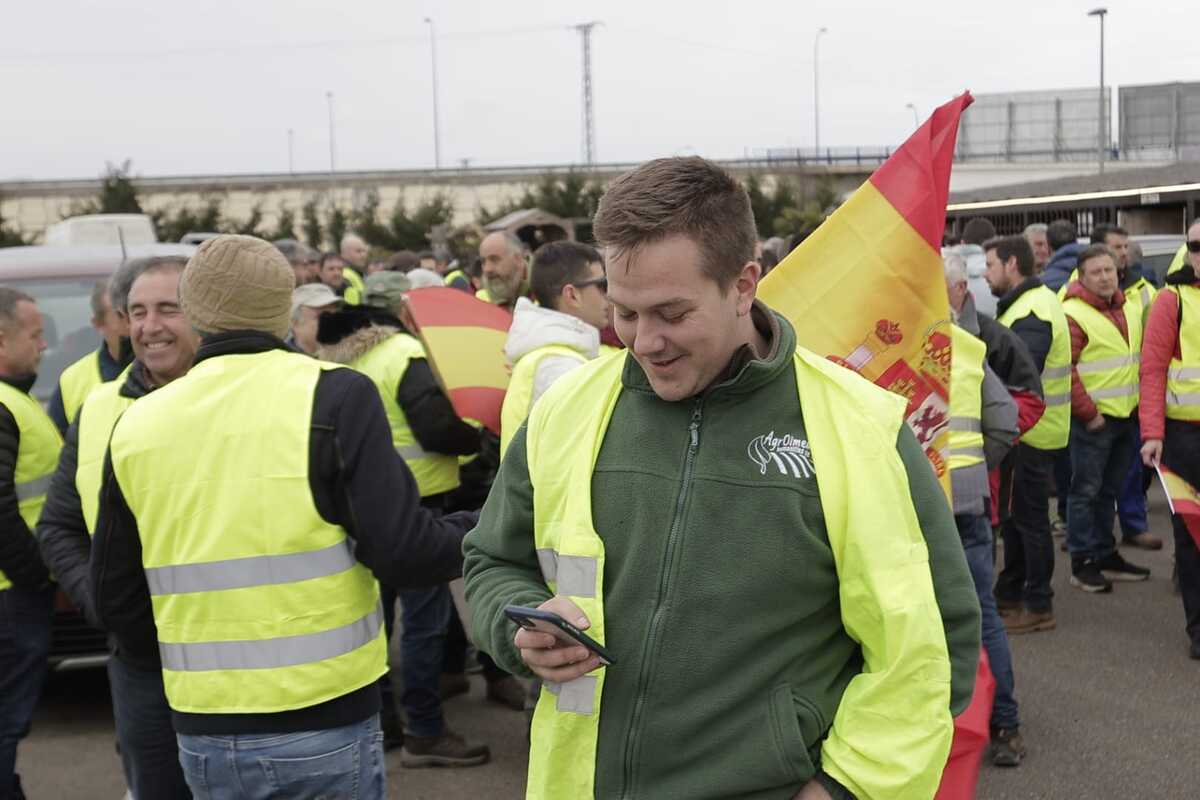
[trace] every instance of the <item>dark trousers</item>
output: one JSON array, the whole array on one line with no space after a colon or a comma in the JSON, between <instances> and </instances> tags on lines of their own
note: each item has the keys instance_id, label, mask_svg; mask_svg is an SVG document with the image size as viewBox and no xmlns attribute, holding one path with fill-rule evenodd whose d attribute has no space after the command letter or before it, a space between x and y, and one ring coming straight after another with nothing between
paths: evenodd
<instances>
[{"instance_id":1,"label":"dark trousers","mask_svg":"<svg viewBox=\"0 0 1200 800\"><path fill-rule=\"evenodd\" d=\"M1174 516L1172 522L1180 587L1186 622L1186 631L1192 642L1200 643L1200 552L1180 516ZM1194 486L1200 487L1200 424L1168 419L1166 423L1163 458L1163 464Z\"/></svg>"},{"instance_id":2,"label":"dark trousers","mask_svg":"<svg viewBox=\"0 0 1200 800\"><path fill-rule=\"evenodd\" d=\"M129 664L115 655L107 663L116 729L125 778L134 800L184 799L192 797L183 774L169 706L165 695L161 669L145 669Z\"/></svg>"},{"instance_id":3,"label":"dark trousers","mask_svg":"<svg viewBox=\"0 0 1200 800\"><path fill-rule=\"evenodd\" d=\"M1104 427L1089 432L1083 422L1072 418L1070 444L1072 464L1072 477L1068 503L1068 548L1074 568L1089 560L1100 561L1116 550L1114 535L1117 497L1126 479L1135 447L1135 431L1132 419L1106 416Z\"/></svg>"},{"instance_id":4,"label":"dark trousers","mask_svg":"<svg viewBox=\"0 0 1200 800\"><path fill-rule=\"evenodd\" d=\"M1053 472L1056 491L1056 501L1058 518L1066 525L1068 513L1067 503L1070 488L1071 474L1071 466L1070 451L1069 447L1054 452Z\"/></svg>"},{"instance_id":5,"label":"dark trousers","mask_svg":"<svg viewBox=\"0 0 1200 800\"><path fill-rule=\"evenodd\" d=\"M992 730L1019 728L1018 706L1015 697L1015 683L1010 649L1006 631L991 590L991 583L994 572L994 544L989 515L956 515L955 519L981 607L981 637L996 683L995 695L990 725Z\"/></svg>"},{"instance_id":6,"label":"dark trousers","mask_svg":"<svg viewBox=\"0 0 1200 800\"><path fill-rule=\"evenodd\" d=\"M443 670L444 645L453 601L448 585L444 584L432 588L400 591L403 627L400 644L404 688L401 697L401 704L405 712L408 733L420 737L439 736L445 731L440 690L440 677Z\"/></svg>"},{"instance_id":7,"label":"dark trousers","mask_svg":"<svg viewBox=\"0 0 1200 800\"><path fill-rule=\"evenodd\" d=\"M33 592L15 587L0 591L0 800L21 797L19 779L15 772L18 742L27 734L44 684L52 635L54 588Z\"/></svg>"},{"instance_id":8,"label":"dark trousers","mask_svg":"<svg viewBox=\"0 0 1200 800\"><path fill-rule=\"evenodd\" d=\"M1053 451L1042 450L1020 442L1006 459L1005 468L1011 470L1011 478L1005 482L1011 498L1001 497L1002 506L1011 506L1010 516L1001 529L1004 546L1004 566L996 582L995 592L997 599L1009 603L1022 603L1031 611L1042 612L1051 610L1053 594L1050 584L1054 567L1054 552L1048 516L1050 482L1053 463Z\"/></svg>"},{"instance_id":9,"label":"dark trousers","mask_svg":"<svg viewBox=\"0 0 1200 800\"><path fill-rule=\"evenodd\" d=\"M1149 530L1146 496L1145 470L1141 459L1140 450L1141 444L1140 427L1136 413L1131 417L1134 433L1134 447L1127 474L1117 499L1117 512L1123 539L1127 540Z\"/></svg>"}]
</instances>

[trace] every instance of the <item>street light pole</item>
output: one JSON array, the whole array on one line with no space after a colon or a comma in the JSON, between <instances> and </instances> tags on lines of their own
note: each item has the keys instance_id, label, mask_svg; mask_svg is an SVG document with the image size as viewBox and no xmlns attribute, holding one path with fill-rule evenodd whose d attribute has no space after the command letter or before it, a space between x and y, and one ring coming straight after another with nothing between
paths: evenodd
<instances>
[{"instance_id":1,"label":"street light pole","mask_svg":"<svg viewBox=\"0 0 1200 800\"><path fill-rule=\"evenodd\" d=\"M328 108L329 128L330 171L331 179L336 171L335 152L335 137L334 114L334 95L332 91L327 91L326 94Z\"/></svg>"},{"instance_id":2,"label":"street light pole","mask_svg":"<svg viewBox=\"0 0 1200 800\"><path fill-rule=\"evenodd\" d=\"M920 126L919 115L918 111L915 105L911 102L906 104L906 108L911 110L913 114L914 122L914 129Z\"/></svg>"},{"instance_id":3,"label":"street light pole","mask_svg":"<svg viewBox=\"0 0 1200 800\"><path fill-rule=\"evenodd\" d=\"M828 31L827 27L821 27L817 32L814 38L814 63L813 67L814 89L814 147L818 160L820 156L820 129L819 106L819 61L818 63L820 37Z\"/></svg>"},{"instance_id":4,"label":"street light pole","mask_svg":"<svg viewBox=\"0 0 1200 800\"><path fill-rule=\"evenodd\" d=\"M288 129L288 158L289 174L294 174L294 129Z\"/></svg>"},{"instance_id":5,"label":"street light pole","mask_svg":"<svg viewBox=\"0 0 1200 800\"><path fill-rule=\"evenodd\" d=\"M1098 106L1098 142L1097 151L1099 172L1103 174L1105 166L1106 134L1107 130L1104 99L1105 89L1104 63L1105 59L1105 17L1107 13L1107 8L1101 7L1088 11L1088 16L1098 17L1100 22L1100 76Z\"/></svg>"},{"instance_id":6,"label":"street light pole","mask_svg":"<svg viewBox=\"0 0 1200 800\"><path fill-rule=\"evenodd\" d=\"M440 132L438 98L438 81L436 39L434 21L429 16L423 19L429 26L430 43L431 51L433 110L434 141L435 159L435 169L440 170Z\"/></svg>"}]
</instances>

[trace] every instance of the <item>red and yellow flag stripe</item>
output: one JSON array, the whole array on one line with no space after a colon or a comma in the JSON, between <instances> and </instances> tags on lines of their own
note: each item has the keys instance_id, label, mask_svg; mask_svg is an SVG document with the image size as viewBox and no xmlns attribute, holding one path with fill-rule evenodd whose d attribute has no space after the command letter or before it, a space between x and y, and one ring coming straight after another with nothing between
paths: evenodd
<instances>
[{"instance_id":1,"label":"red and yellow flag stripe","mask_svg":"<svg viewBox=\"0 0 1200 800\"><path fill-rule=\"evenodd\" d=\"M855 371L908 400L907 419L949 495L947 453L949 441L950 315L940 250L958 120L972 98L966 93L941 107L857 191L763 280L758 295L792 322L801 345Z\"/></svg>"}]
</instances>

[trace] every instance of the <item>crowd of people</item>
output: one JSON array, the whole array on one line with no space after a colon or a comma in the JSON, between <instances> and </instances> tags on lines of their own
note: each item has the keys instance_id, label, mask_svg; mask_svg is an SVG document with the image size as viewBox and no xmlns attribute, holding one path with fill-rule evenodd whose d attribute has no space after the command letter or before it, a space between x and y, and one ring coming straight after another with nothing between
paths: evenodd
<instances>
[{"instance_id":1,"label":"crowd of people","mask_svg":"<svg viewBox=\"0 0 1200 800\"><path fill-rule=\"evenodd\" d=\"M942 257L953 319L950 424L951 505L904 417L904 401L798 346L792 324L755 298L760 277L783 257L781 241L759 242L745 189L715 164L696 157L649 161L610 185L593 222L599 248L572 241L534 243L493 231L461 265L442 250L379 257L353 232L323 255L300 242L225 235L205 242L193 256L129 260L91 297L100 348L63 372L47 413L29 394L45 344L36 299L0 286L0 769L0 800L24 797L14 763L44 682L56 589L110 636L108 671L122 767L133 798L386 796L384 750L398 748L403 768L477 766L491 758L488 745L447 727L442 702L468 690L468 662L482 670L488 700L530 716L529 797L932 797L949 751L954 719L970 702L981 643L998 683L991 721L993 763L1016 767L1024 756L1008 636L1054 629L1051 494L1056 493L1074 587L1096 593L1150 574L1119 553L1113 523L1119 510L1125 545L1162 548L1146 524L1144 468L1162 464L1199 483L1200 333L1200 222L1189 230L1187 259L1161 290L1141 271L1122 228L1099 225L1084 246L1066 221L999 238L986 220L973 220ZM406 293L429 286L453 287L513 313L504 353L512 369L498 435L455 412L406 308ZM1192 656L1200 659L1200 553L1178 519L1173 540ZM511 604L548 610L604 643L610 662L573 640L518 627L504 612ZM389 672L397 601L400 609L398 697ZM995 579L993 530L1004 540L1002 569ZM449 581L464 576L466 608L456 603Z\"/></svg>"}]
</instances>

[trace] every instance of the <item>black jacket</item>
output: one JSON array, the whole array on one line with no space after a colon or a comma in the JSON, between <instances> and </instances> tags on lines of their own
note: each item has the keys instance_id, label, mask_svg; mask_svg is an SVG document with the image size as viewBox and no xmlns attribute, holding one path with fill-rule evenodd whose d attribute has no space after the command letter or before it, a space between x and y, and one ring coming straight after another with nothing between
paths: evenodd
<instances>
[{"instance_id":1,"label":"black jacket","mask_svg":"<svg viewBox=\"0 0 1200 800\"><path fill-rule=\"evenodd\" d=\"M1044 396L1039 372L1028 349L1020 337L1011 330L991 317L977 313L969 293L958 316L958 325L982 340L986 347L988 365L992 370L1009 389L1031 391L1040 398Z\"/></svg>"},{"instance_id":2,"label":"black jacket","mask_svg":"<svg viewBox=\"0 0 1200 800\"><path fill-rule=\"evenodd\" d=\"M1009 327L1024 343L1033 359L1039 375L1044 371L1045 365L1052 343L1052 325L1041 320L1031 313L1023 318L1014 321ZM1026 292L1045 285L1039 278L1029 277L1007 293L997 302L997 320Z\"/></svg>"},{"instance_id":3,"label":"black jacket","mask_svg":"<svg viewBox=\"0 0 1200 800\"><path fill-rule=\"evenodd\" d=\"M19 511L19 501L16 494L15 474L20 442L20 432L14 416L6 407L0 404L0 568L14 585L26 590L35 591L48 587L50 575L39 554L37 543ZM19 380L0 377L1 381L25 393L30 391L36 380L36 375Z\"/></svg>"},{"instance_id":4,"label":"black jacket","mask_svg":"<svg viewBox=\"0 0 1200 800\"><path fill-rule=\"evenodd\" d=\"M55 576L61 588L78 608L90 616L92 609L88 579L92 539L87 531L76 483L78 457L79 421L77 417L68 428L56 471L52 479L46 502L37 525L37 536L43 559ZM122 396L138 399L153 390L146 382L144 368L140 362L135 362L119 391ZM136 665L150 670L158 666L156 659L140 660L131 655ZM116 652L116 643L110 636L110 644ZM118 653L128 660L127 653Z\"/></svg>"},{"instance_id":5,"label":"black jacket","mask_svg":"<svg viewBox=\"0 0 1200 800\"><path fill-rule=\"evenodd\" d=\"M385 584L404 588L440 584L462 574L461 538L476 522L477 514L469 511L440 518L420 506L415 480L393 448L386 416L373 382L351 369L323 371L315 389L309 449L309 480L315 506L324 521L343 527L355 543L355 556ZM146 658L157 658L157 637L142 561L137 523L113 474L110 455L106 460L98 523L91 556L91 589L96 618L117 637L124 652L135 651ZM378 686L374 684L317 706L278 714L192 714L173 712L176 731L187 734L277 733L327 729L356 723L379 711ZM232 332L205 338L197 354L197 362L227 355L257 353L287 348L279 339L259 332Z\"/></svg>"}]
</instances>

